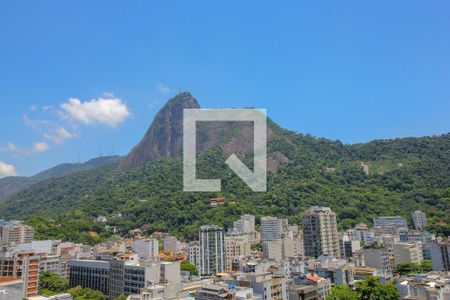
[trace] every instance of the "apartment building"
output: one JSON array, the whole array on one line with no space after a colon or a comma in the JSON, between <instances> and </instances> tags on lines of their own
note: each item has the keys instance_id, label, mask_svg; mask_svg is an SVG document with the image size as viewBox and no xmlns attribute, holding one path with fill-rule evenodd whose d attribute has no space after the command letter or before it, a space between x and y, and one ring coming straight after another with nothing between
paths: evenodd
<instances>
[{"instance_id":1,"label":"apartment building","mask_svg":"<svg viewBox=\"0 0 450 300\"><path fill-rule=\"evenodd\" d=\"M246 239L233 236L227 236L224 241L225 249L225 271L232 271L232 265L234 257L243 257L251 255L251 249L250 245Z\"/></svg>"},{"instance_id":2,"label":"apartment building","mask_svg":"<svg viewBox=\"0 0 450 300\"><path fill-rule=\"evenodd\" d=\"M317 257L322 255L336 257L340 257L339 236L337 228L336 214L328 207L313 206L302 217L303 225L304 250L306 256Z\"/></svg>"},{"instance_id":3,"label":"apartment building","mask_svg":"<svg viewBox=\"0 0 450 300\"><path fill-rule=\"evenodd\" d=\"M447 241L434 245L429 248L433 267L434 272L435 271L445 271L449 272L450 270L450 240L447 240Z\"/></svg>"},{"instance_id":4,"label":"apartment building","mask_svg":"<svg viewBox=\"0 0 450 300\"><path fill-rule=\"evenodd\" d=\"M401 263L413 263L420 264L423 259L423 256L422 245L417 243L398 243L393 245L394 263L394 265L397 265Z\"/></svg>"},{"instance_id":5,"label":"apartment building","mask_svg":"<svg viewBox=\"0 0 450 300\"><path fill-rule=\"evenodd\" d=\"M27 243L33 240L34 232L33 228L27 225L18 223L4 223L4 225L0 225L0 242L4 244L9 244L14 243L16 244Z\"/></svg>"},{"instance_id":6,"label":"apartment building","mask_svg":"<svg viewBox=\"0 0 450 300\"><path fill-rule=\"evenodd\" d=\"M348 258L352 257L355 252L360 250L360 241L356 239L352 239L347 235L349 234L341 234L339 240L340 252L341 258Z\"/></svg>"},{"instance_id":7,"label":"apartment building","mask_svg":"<svg viewBox=\"0 0 450 300\"><path fill-rule=\"evenodd\" d=\"M0 276L14 277L22 280L24 285L23 294L23 298L35 296L38 294L39 274L39 265L40 257L33 252L7 252L3 253L0 253Z\"/></svg>"},{"instance_id":8,"label":"apartment building","mask_svg":"<svg viewBox=\"0 0 450 300\"><path fill-rule=\"evenodd\" d=\"M392 266L389 257L389 251L383 247L378 248L367 248L363 249L364 262L366 267L375 268L377 271L377 276L385 278L392 278Z\"/></svg>"},{"instance_id":9,"label":"apartment building","mask_svg":"<svg viewBox=\"0 0 450 300\"><path fill-rule=\"evenodd\" d=\"M138 254L140 258L149 259L157 259L159 256L159 244L158 240L154 239L141 239L134 241L132 245L133 251Z\"/></svg>"},{"instance_id":10,"label":"apartment building","mask_svg":"<svg viewBox=\"0 0 450 300\"><path fill-rule=\"evenodd\" d=\"M412 218L415 230L424 230L427 224L426 214L423 212L419 210L417 210L412 213Z\"/></svg>"},{"instance_id":11,"label":"apartment building","mask_svg":"<svg viewBox=\"0 0 450 300\"><path fill-rule=\"evenodd\" d=\"M403 228L407 228L407 223L406 219L400 216L383 216L381 217L375 218L373 219L373 223L374 227L386 227Z\"/></svg>"},{"instance_id":12,"label":"apartment building","mask_svg":"<svg viewBox=\"0 0 450 300\"><path fill-rule=\"evenodd\" d=\"M261 218L261 239L262 243L269 241L279 240L282 238L283 226L283 221L284 220L273 217L267 216Z\"/></svg>"},{"instance_id":13,"label":"apartment building","mask_svg":"<svg viewBox=\"0 0 450 300\"><path fill-rule=\"evenodd\" d=\"M249 214L245 214L238 220L234 222L233 227L233 233L242 234L248 233L247 234L255 232L255 216Z\"/></svg>"},{"instance_id":14,"label":"apartment building","mask_svg":"<svg viewBox=\"0 0 450 300\"><path fill-rule=\"evenodd\" d=\"M55 255L46 255L42 254L44 255L40 255L39 267L40 271L41 272L45 271L57 274L60 276L64 275L63 259L59 256Z\"/></svg>"},{"instance_id":15,"label":"apartment building","mask_svg":"<svg viewBox=\"0 0 450 300\"><path fill-rule=\"evenodd\" d=\"M272 259L276 261L280 261L281 260L299 256L302 251L302 246L300 241L295 239L283 239L279 240L267 241L262 244L263 250L264 258Z\"/></svg>"},{"instance_id":16,"label":"apartment building","mask_svg":"<svg viewBox=\"0 0 450 300\"><path fill-rule=\"evenodd\" d=\"M224 233L223 228L219 227L215 225L205 225L200 227L199 235L200 241L199 240L200 250L200 276L210 276L219 273L223 272L225 268L225 258L224 237Z\"/></svg>"},{"instance_id":17,"label":"apartment building","mask_svg":"<svg viewBox=\"0 0 450 300\"><path fill-rule=\"evenodd\" d=\"M200 245L198 241L193 241L188 244L188 261L192 264L196 266L197 266L198 270L200 267Z\"/></svg>"}]
</instances>

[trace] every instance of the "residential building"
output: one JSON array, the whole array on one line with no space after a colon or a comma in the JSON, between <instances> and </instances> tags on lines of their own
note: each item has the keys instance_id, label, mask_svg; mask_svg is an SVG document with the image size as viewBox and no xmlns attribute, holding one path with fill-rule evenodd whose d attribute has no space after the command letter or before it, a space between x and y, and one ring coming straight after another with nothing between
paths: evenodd
<instances>
[{"instance_id":1,"label":"residential building","mask_svg":"<svg viewBox=\"0 0 450 300\"><path fill-rule=\"evenodd\" d=\"M412 213L412 216L414 227L417 230L424 230L427 224L426 214L423 212L419 210L417 210Z\"/></svg>"},{"instance_id":2,"label":"residential building","mask_svg":"<svg viewBox=\"0 0 450 300\"><path fill-rule=\"evenodd\" d=\"M178 242L177 238L171 236L167 236L163 238L163 247L164 251L169 252L176 253L178 250Z\"/></svg>"},{"instance_id":3,"label":"residential building","mask_svg":"<svg viewBox=\"0 0 450 300\"><path fill-rule=\"evenodd\" d=\"M243 257L248 256L251 254L251 250L250 245L246 239L238 238L240 237L230 236L231 237L226 236L224 241L225 247L225 270L227 271L231 271L232 269L232 263L234 258L237 257Z\"/></svg>"},{"instance_id":4,"label":"residential building","mask_svg":"<svg viewBox=\"0 0 450 300\"><path fill-rule=\"evenodd\" d=\"M226 286L215 284L206 284L201 287L195 294L194 299L197 300L216 300L235 299L234 295L233 294Z\"/></svg>"},{"instance_id":5,"label":"residential building","mask_svg":"<svg viewBox=\"0 0 450 300\"><path fill-rule=\"evenodd\" d=\"M200 239L200 276L210 276L224 271L225 267L224 238L224 233L223 228L219 227L215 225L205 225L200 227L199 237Z\"/></svg>"},{"instance_id":6,"label":"residential building","mask_svg":"<svg viewBox=\"0 0 450 300\"><path fill-rule=\"evenodd\" d=\"M198 270L200 267L200 245L198 241L193 241L188 244L188 261L192 264L196 266L197 266Z\"/></svg>"},{"instance_id":7,"label":"residential building","mask_svg":"<svg viewBox=\"0 0 450 300\"><path fill-rule=\"evenodd\" d=\"M286 279L283 277L275 277L270 273L261 272L259 273L251 274L247 274L246 278L249 283L250 287L252 287L255 294L260 295L262 299L273 300L287 300L287 292Z\"/></svg>"},{"instance_id":8,"label":"residential building","mask_svg":"<svg viewBox=\"0 0 450 300\"><path fill-rule=\"evenodd\" d=\"M423 256L422 245L417 243L398 243L393 245L394 263L394 265L397 265L401 263L413 263L420 264L423 259Z\"/></svg>"},{"instance_id":9,"label":"residential building","mask_svg":"<svg viewBox=\"0 0 450 300\"><path fill-rule=\"evenodd\" d=\"M177 262L166 262L148 263L140 264L133 261L116 261L110 261L109 286L109 296L112 298L122 295L139 294L146 288L150 286L163 285L165 298L163 299L177 299L181 284L180 271L180 264ZM157 291L155 289L152 293Z\"/></svg>"},{"instance_id":10,"label":"residential building","mask_svg":"<svg viewBox=\"0 0 450 300\"><path fill-rule=\"evenodd\" d=\"M40 255L39 268L41 273L45 271L54 273L60 275L58 276L63 276L63 261L61 257L56 255L46 255L42 254L44 255Z\"/></svg>"},{"instance_id":11,"label":"residential building","mask_svg":"<svg viewBox=\"0 0 450 300\"><path fill-rule=\"evenodd\" d=\"M235 233L241 234L242 233L251 233L255 232L255 216L249 214L245 214L238 220L234 222L233 231Z\"/></svg>"},{"instance_id":12,"label":"residential building","mask_svg":"<svg viewBox=\"0 0 450 300\"><path fill-rule=\"evenodd\" d=\"M375 268L377 271L377 276L385 278L392 278L392 267L389 258L389 253L387 249L383 247L378 247L376 248L367 248L363 249L364 261L366 267Z\"/></svg>"},{"instance_id":13,"label":"residential building","mask_svg":"<svg viewBox=\"0 0 450 300\"><path fill-rule=\"evenodd\" d=\"M303 227L304 249L306 256L317 257L321 255L340 257L339 240L339 235L337 229L336 215L330 208L326 207L313 206L303 216Z\"/></svg>"},{"instance_id":14,"label":"residential building","mask_svg":"<svg viewBox=\"0 0 450 300\"><path fill-rule=\"evenodd\" d=\"M301 241L294 239L283 239L279 240L276 240L263 242L262 246L263 248L263 253L265 258L272 259L276 261L280 261L281 260L299 256L302 251L301 246Z\"/></svg>"},{"instance_id":15,"label":"residential building","mask_svg":"<svg viewBox=\"0 0 450 300\"><path fill-rule=\"evenodd\" d=\"M5 253L0 253L0 276L14 277L22 280L24 288L23 291L23 298L31 297L36 296L38 292L39 276L39 265L40 257L33 252L7 252Z\"/></svg>"},{"instance_id":16,"label":"residential building","mask_svg":"<svg viewBox=\"0 0 450 300\"><path fill-rule=\"evenodd\" d=\"M276 260L274 261L279 261L283 259L283 255L282 251L283 247L283 240L279 239L279 240L264 241L262 244L263 254L264 254L264 258L271 259Z\"/></svg>"},{"instance_id":17,"label":"residential building","mask_svg":"<svg viewBox=\"0 0 450 300\"><path fill-rule=\"evenodd\" d=\"M450 270L450 240L447 240L447 241L434 245L429 248L433 267L434 272L435 271L445 271L449 272Z\"/></svg>"},{"instance_id":18,"label":"residential building","mask_svg":"<svg viewBox=\"0 0 450 300\"><path fill-rule=\"evenodd\" d=\"M319 296L317 288L317 286L313 285L290 285L288 289L288 299L291 300L319 300Z\"/></svg>"},{"instance_id":19,"label":"residential building","mask_svg":"<svg viewBox=\"0 0 450 300\"><path fill-rule=\"evenodd\" d=\"M407 276L403 276L396 280L396 285L400 294L400 299L434 300L445 300L450 299L450 275L445 272L430 272L430 273Z\"/></svg>"},{"instance_id":20,"label":"residential building","mask_svg":"<svg viewBox=\"0 0 450 300\"><path fill-rule=\"evenodd\" d=\"M353 256L353 253L361 249L360 244L360 240L356 239L350 239L350 237L346 234L341 234L339 240L340 252L341 258L348 258Z\"/></svg>"},{"instance_id":21,"label":"residential building","mask_svg":"<svg viewBox=\"0 0 450 300\"><path fill-rule=\"evenodd\" d=\"M141 239L134 241L132 247L134 252L138 254L140 258L149 259L157 259L159 256L159 244L158 240L154 239Z\"/></svg>"},{"instance_id":22,"label":"residential building","mask_svg":"<svg viewBox=\"0 0 450 300\"><path fill-rule=\"evenodd\" d=\"M383 216L381 217L375 218L373 219L373 223L374 227L386 227L403 228L407 228L407 223L406 219L400 216Z\"/></svg>"},{"instance_id":23,"label":"residential building","mask_svg":"<svg viewBox=\"0 0 450 300\"><path fill-rule=\"evenodd\" d=\"M326 299L326 297L330 294L331 290L331 283L330 279L319 277L321 276L313 275L309 276L294 277L293 280L293 284L295 284L295 286L302 286L307 285L314 286L317 293L317 299L322 300Z\"/></svg>"},{"instance_id":24,"label":"residential building","mask_svg":"<svg viewBox=\"0 0 450 300\"><path fill-rule=\"evenodd\" d=\"M269 241L280 240L282 237L283 225L283 221L284 220L273 217L267 216L261 218L261 237L262 243Z\"/></svg>"},{"instance_id":25,"label":"residential building","mask_svg":"<svg viewBox=\"0 0 450 300\"><path fill-rule=\"evenodd\" d=\"M34 231L33 228L27 225L19 223L8 223L5 225L0 225L0 243L7 244L15 243L16 244L27 243L33 240Z\"/></svg>"}]
</instances>

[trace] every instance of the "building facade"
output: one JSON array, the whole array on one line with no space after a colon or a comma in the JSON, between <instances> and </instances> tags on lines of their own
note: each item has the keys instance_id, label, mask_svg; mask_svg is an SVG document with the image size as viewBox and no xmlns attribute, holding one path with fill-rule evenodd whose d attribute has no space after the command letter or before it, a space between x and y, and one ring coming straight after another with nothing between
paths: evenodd
<instances>
[{"instance_id":1,"label":"building facade","mask_svg":"<svg viewBox=\"0 0 450 300\"><path fill-rule=\"evenodd\" d=\"M427 224L426 214L423 212L419 210L417 210L412 213L412 216L414 227L417 230L424 230Z\"/></svg>"},{"instance_id":2,"label":"building facade","mask_svg":"<svg viewBox=\"0 0 450 300\"><path fill-rule=\"evenodd\" d=\"M322 255L340 258L339 236L337 228L336 214L328 207L321 207L315 206L310 208L310 210L304 214L302 219L303 223L304 250L306 256L317 257Z\"/></svg>"},{"instance_id":3,"label":"building facade","mask_svg":"<svg viewBox=\"0 0 450 300\"><path fill-rule=\"evenodd\" d=\"M224 237L224 233L223 228L213 225L205 225L200 227L199 237L200 253L200 276L211 276L224 271L225 269L225 258Z\"/></svg>"}]
</instances>

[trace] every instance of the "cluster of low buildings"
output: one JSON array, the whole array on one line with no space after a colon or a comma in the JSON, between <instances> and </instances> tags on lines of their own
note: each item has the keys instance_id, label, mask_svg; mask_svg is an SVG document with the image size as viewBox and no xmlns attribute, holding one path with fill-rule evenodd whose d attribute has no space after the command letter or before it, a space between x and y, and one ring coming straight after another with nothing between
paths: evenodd
<instances>
[{"instance_id":1,"label":"cluster of low buildings","mask_svg":"<svg viewBox=\"0 0 450 300\"><path fill-rule=\"evenodd\" d=\"M233 227L226 229L212 224L199 227L198 240L183 242L168 233L156 232L146 236L141 229L131 230L130 237L91 246L55 240L33 240L33 229L19 221L0 221L0 300L33 299L72 299L68 293L48 297L38 296L40 272L49 271L68 279L71 287L80 286L100 291L110 299L126 294L129 300L184 299L227 299L322 300L329 294L333 285L346 285L352 287L367 276L377 276L384 282L394 279L393 268L402 263L420 263L425 259L432 260L433 272L394 278L403 299L450 299L450 241L425 232L426 218L424 212L416 211L411 215L415 228L408 228L407 220L399 216L386 216L373 219L373 228L362 224L342 232L338 231L336 215L330 208L314 206L302 215L302 229L284 219L269 216L261 217L257 228L255 216L247 214L234 222ZM181 267L184 260L197 267L198 274L191 273Z\"/></svg>"}]
</instances>

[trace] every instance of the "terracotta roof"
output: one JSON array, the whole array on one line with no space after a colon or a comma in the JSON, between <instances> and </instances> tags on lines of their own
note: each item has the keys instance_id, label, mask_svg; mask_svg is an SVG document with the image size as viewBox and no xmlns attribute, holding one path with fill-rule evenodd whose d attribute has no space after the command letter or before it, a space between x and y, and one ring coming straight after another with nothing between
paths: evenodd
<instances>
[{"instance_id":1,"label":"terracotta roof","mask_svg":"<svg viewBox=\"0 0 450 300\"><path fill-rule=\"evenodd\" d=\"M308 280L317 281L321 280L322 278L318 276L314 275L312 276L308 276L307 278Z\"/></svg>"},{"instance_id":2,"label":"terracotta roof","mask_svg":"<svg viewBox=\"0 0 450 300\"><path fill-rule=\"evenodd\" d=\"M129 258L133 256L135 254L127 253L122 255L121 254L120 258Z\"/></svg>"}]
</instances>

